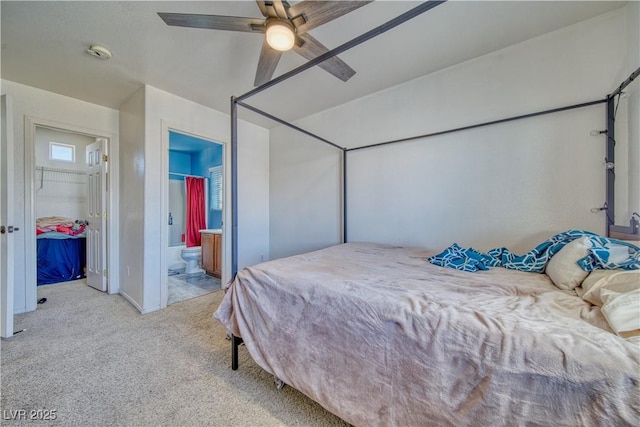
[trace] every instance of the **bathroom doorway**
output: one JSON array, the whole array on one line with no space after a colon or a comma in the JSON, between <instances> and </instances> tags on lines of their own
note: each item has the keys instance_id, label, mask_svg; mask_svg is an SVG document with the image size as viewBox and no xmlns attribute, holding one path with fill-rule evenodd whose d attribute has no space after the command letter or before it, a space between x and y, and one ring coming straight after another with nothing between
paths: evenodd
<instances>
[{"instance_id":1,"label":"bathroom doorway","mask_svg":"<svg viewBox=\"0 0 640 427\"><path fill-rule=\"evenodd\" d=\"M220 289L221 285L220 269L214 267L221 265L222 248L220 243L222 239L223 195L224 189L223 184L223 144L204 138L169 129L168 160L168 212L166 223L168 228L167 269L167 305L202 295Z\"/></svg>"}]
</instances>

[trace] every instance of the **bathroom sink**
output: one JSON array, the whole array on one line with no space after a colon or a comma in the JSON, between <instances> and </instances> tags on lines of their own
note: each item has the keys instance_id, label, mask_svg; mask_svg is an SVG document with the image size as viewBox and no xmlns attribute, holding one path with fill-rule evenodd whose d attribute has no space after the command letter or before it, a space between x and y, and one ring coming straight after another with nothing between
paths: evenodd
<instances>
[{"instance_id":1,"label":"bathroom sink","mask_svg":"<svg viewBox=\"0 0 640 427\"><path fill-rule=\"evenodd\" d=\"M201 233L218 234L222 234L222 230L220 229L201 229L200 232Z\"/></svg>"}]
</instances>

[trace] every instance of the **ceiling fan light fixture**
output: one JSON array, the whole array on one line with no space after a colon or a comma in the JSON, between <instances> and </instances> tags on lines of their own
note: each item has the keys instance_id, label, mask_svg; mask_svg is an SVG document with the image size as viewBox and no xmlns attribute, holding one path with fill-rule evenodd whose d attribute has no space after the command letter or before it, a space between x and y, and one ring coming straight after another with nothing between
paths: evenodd
<instances>
[{"instance_id":1,"label":"ceiling fan light fixture","mask_svg":"<svg viewBox=\"0 0 640 427\"><path fill-rule=\"evenodd\" d=\"M266 40L269 46L274 49L280 51L287 51L293 48L295 41L295 36L293 27L288 22L279 20L272 20L267 23L266 32Z\"/></svg>"}]
</instances>

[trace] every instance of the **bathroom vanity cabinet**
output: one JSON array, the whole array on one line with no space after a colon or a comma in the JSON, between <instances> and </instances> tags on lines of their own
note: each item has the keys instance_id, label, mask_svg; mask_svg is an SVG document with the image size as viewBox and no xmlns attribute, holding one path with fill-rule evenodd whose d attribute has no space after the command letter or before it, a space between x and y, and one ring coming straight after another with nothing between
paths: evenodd
<instances>
[{"instance_id":1,"label":"bathroom vanity cabinet","mask_svg":"<svg viewBox=\"0 0 640 427\"><path fill-rule=\"evenodd\" d=\"M201 267L208 274L217 278L221 278L222 262L221 249L221 233L216 233L202 232L201 237L201 246L202 250Z\"/></svg>"}]
</instances>

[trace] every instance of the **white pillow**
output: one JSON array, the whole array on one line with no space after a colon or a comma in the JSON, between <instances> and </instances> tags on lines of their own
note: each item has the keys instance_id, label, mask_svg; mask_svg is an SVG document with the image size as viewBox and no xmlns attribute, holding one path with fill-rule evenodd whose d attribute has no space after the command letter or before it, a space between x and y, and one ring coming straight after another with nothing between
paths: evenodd
<instances>
[{"instance_id":1,"label":"white pillow","mask_svg":"<svg viewBox=\"0 0 640 427\"><path fill-rule=\"evenodd\" d=\"M640 289L640 270L630 270L615 269L611 270L594 270L582 283L583 294L578 293L583 299L595 305L602 306L604 302L602 294L605 291L611 291L619 293L624 293L635 290Z\"/></svg>"},{"instance_id":2,"label":"white pillow","mask_svg":"<svg viewBox=\"0 0 640 427\"><path fill-rule=\"evenodd\" d=\"M557 287L564 290L571 290L580 285L583 280L589 275L589 272L581 269L577 262L589 254L589 251L592 246L588 237L584 236L565 245L560 251L553 255L546 267L545 272Z\"/></svg>"},{"instance_id":3,"label":"white pillow","mask_svg":"<svg viewBox=\"0 0 640 427\"><path fill-rule=\"evenodd\" d=\"M609 262L620 264L628 260L630 256L630 248L627 246L615 244L607 245L607 247L609 250Z\"/></svg>"},{"instance_id":4,"label":"white pillow","mask_svg":"<svg viewBox=\"0 0 640 427\"><path fill-rule=\"evenodd\" d=\"M612 329L620 336L627 339L640 336L640 288L623 294L608 290L603 291L603 299L606 300L602 306L601 311Z\"/></svg>"}]
</instances>

